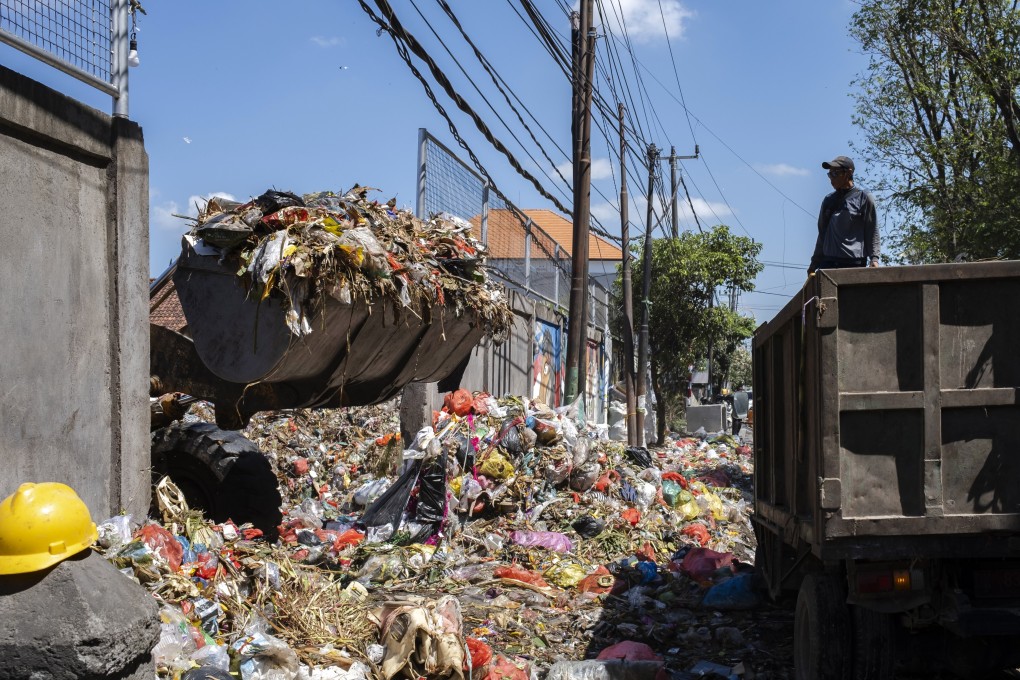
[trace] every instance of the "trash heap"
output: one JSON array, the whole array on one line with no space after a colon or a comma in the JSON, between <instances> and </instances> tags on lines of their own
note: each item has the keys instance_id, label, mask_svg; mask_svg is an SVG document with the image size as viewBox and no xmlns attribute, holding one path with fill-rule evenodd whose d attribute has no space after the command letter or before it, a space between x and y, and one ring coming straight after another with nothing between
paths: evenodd
<instances>
[{"instance_id":1,"label":"trash heap","mask_svg":"<svg viewBox=\"0 0 1020 680\"><path fill-rule=\"evenodd\" d=\"M347 305L358 299L375 302L388 298L421 317L434 306L442 306L459 317L470 314L482 324L489 335L505 338L513 322L512 312L499 288L489 283L484 267L486 247L471 236L472 224L450 215L438 215L424 221L409 211L395 208L395 199L384 204L367 197L372 188L357 186L342 195L327 191L298 196L292 193L270 190L245 204L216 197L209 200L186 238L202 254L216 254L249 281L254 295L264 298L275 292L290 303L285 322L296 337L312 333L311 312L319 301L329 297Z\"/></svg>"},{"instance_id":2,"label":"trash heap","mask_svg":"<svg viewBox=\"0 0 1020 680\"><path fill-rule=\"evenodd\" d=\"M163 638L154 653L162 675L189 678L194 668L232 670L244 678L550 678L604 678L614 664L645 664L646 677L784 677L784 655L768 651L790 622L771 618L750 583L755 540L750 525L751 450L724 434L674 438L656 449L628 448L607 439L605 428L580 425L572 408L553 409L531 400L460 391L448 394L442 411L409 442L401 442L395 404L357 409L284 412L256 415L246 433L272 460L285 501L279 541L270 546L251 526L215 525L188 508L165 481L158 496L163 518L136 526L130 517L115 517L99 527L106 556L162 600ZM211 409L198 408L197 416L211 418Z\"/></svg>"}]
</instances>

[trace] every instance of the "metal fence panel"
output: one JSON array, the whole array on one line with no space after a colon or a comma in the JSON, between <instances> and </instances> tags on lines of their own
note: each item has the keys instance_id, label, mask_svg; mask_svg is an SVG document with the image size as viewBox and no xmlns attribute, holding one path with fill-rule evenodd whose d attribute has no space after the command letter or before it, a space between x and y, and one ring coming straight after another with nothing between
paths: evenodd
<instances>
[{"instance_id":1,"label":"metal fence panel","mask_svg":"<svg viewBox=\"0 0 1020 680\"><path fill-rule=\"evenodd\" d=\"M115 114L126 115L128 20L128 0L0 0L0 40L116 98Z\"/></svg>"}]
</instances>

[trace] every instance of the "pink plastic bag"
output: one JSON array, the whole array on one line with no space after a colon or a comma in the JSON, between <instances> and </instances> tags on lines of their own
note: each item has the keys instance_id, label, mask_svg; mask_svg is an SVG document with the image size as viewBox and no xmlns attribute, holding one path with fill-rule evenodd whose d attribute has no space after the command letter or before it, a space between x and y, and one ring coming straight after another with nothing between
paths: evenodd
<instances>
[{"instance_id":1,"label":"pink plastic bag","mask_svg":"<svg viewBox=\"0 0 1020 680\"><path fill-rule=\"evenodd\" d=\"M555 532L525 531L520 530L511 532L510 537L511 541L519 545L528 547L535 546L543 547L558 552L570 552L572 549L572 542L566 535Z\"/></svg>"},{"instance_id":2,"label":"pink plastic bag","mask_svg":"<svg viewBox=\"0 0 1020 680\"><path fill-rule=\"evenodd\" d=\"M735 557L730 553L720 553L707 548L696 548L691 549L684 557L680 565L680 570L695 580L700 581L710 580L717 569L731 565Z\"/></svg>"}]
</instances>

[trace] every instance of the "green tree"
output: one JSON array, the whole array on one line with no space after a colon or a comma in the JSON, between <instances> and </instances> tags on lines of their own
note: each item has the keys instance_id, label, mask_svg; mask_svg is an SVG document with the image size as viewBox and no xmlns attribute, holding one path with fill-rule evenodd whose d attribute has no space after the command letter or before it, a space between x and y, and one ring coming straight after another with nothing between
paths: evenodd
<instances>
[{"instance_id":1,"label":"green tree","mask_svg":"<svg viewBox=\"0 0 1020 680\"><path fill-rule=\"evenodd\" d=\"M722 350L721 356L717 351L716 362L726 361L742 340L750 337L755 325L753 319L741 316L714 303L717 289L730 286L745 292L753 289L754 279L763 267L756 259L762 248L750 238L733 235L727 226L720 225L704 233L685 233L676 239L662 239L653 242L649 326L649 337L653 385L658 398L657 422L661 441L667 420L673 421L687 386L689 367L706 354L710 344ZM636 256L633 269L635 324L640 325L642 305L640 284L643 265L640 255L640 244L634 246Z\"/></svg>"},{"instance_id":2,"label":"green tree","mask_svg":"<svg viewBox=\"0 0 1020 680\"><path fill-rule=\"evenodd\" d=\"M857 151L880 170L870 178L874 190L885 195L895 224L888 234L897 259L912 263L942 262L957 259L1020 258L1020 128L1020 11L1016 0L863 0L849 31L870 58L868 72L855 81L856 123L864 131L865 145Z\"/></svg>"},{"instance_id":3,"label":"green tree","mask_svg":"<svg viewBox=\"0 0 1020 680\"><path fill-rule=\"evenodd\" d=\"M751 353L743 344L739 344L730 356L730 360L727 377L729 382L734 388L742 386L748 389L752 387L752 362Z\"/></svg>"}]
</instances>

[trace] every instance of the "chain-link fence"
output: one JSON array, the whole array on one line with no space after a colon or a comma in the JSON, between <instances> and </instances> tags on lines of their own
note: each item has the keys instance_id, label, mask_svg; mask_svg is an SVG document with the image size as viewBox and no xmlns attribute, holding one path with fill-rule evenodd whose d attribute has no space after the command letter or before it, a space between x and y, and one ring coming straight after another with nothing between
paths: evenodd
<instances>
[{"instance_id":1,"label":"chain-link fence","mask_svg":"<svg viewBox=\"0 0 1020 680\"><path fill-rule=\"evenodd\" d=\"M117 101L114 112L126 116L126 87L128 59L129 0L0 0L0 40L54 67L115 97Z\"/></svg>"},{"instance_id":2,"label":"chain-link fence","mask_svg":"<svg viewBox=\"0 0 1020 680\"><path fill-rule=\"evenodd\" d=\"M419 155L420 161L417 213L424 217L434 213L445 212L471 222L477 230L476 234L487 245L490 272L510 287L520 290L564 310L569 307L571 258L569 248L561 244L534 221L527 211L508 204L489 188L484 178L457 158L450 150L426 131L421 129ZM593 278L589 282L589 324L603 330L609 324L606 287Z\"/></svg>"}]
</instances>

